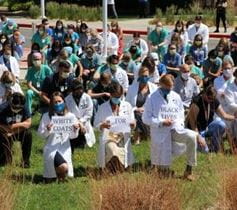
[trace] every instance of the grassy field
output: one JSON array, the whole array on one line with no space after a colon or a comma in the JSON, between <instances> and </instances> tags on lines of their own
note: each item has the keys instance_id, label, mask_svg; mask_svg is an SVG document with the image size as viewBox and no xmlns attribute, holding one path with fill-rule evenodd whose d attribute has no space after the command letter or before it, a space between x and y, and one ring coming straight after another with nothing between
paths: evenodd
<instances>
[{"instance_id":1,"label":"grassy field","mask_svg":"<svg viewBox=\"0 0 237 210\"><path fill-rule=\"evenodd\" d=\"M39 121L39 114L33 118L33 124L32 128L34 139L31 160L31 169L22 169L17 166L20 161L20 152L19 143L14 144L15 156L14 154L15 166L0 168L1 174L0 181L6 173L7 180L13 187L14 194L12 201L14 204L13 209L31 209L48 209L52 210L65 209L98 209L100 208L91 202L93 196L97 196L96 189L99 189L101 184L106 185L110 185L113 179L113 183L120 182L127 179L129 184L131 178L137 180L137 183L141 183L145 180L149 180L150 176L154 182L154 186L159 185L159 188L162 188L162 182L159 181L158 178L151 174L149 168L149 142L143 142L139 145L133 146L133 150L137 161L134 167L134 169L121 175L105 177L98 179L92 178L91 174L97 171L96 164L96 159L98 144L91 148L87 148L83 150L76 150L73 156L73 161L75 177L66 183L62 183L44 184L42 178L43 165L42 150L44 144L44 140L37 136L36 131ZM222 182L223 178L230 169L237 168L235 157L229 155L213 154L206 155L202 154L198 154L198 165L193 172L199 177L195 182L188 182L178 178L172 179L168 181L178 190L180 198L181 205L178 209L185 209L189 210L200 209L207 209L216 205L217 201L223 193ZM185 156L174 160L173 167L177 175L182 175L185 165Z\"/></svg>"}]
</instances>

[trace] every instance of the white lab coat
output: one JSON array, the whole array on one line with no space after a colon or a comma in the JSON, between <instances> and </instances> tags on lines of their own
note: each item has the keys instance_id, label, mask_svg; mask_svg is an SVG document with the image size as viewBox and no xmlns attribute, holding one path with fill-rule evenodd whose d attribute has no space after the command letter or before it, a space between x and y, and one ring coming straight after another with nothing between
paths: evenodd
<instances>
[{"instance_id":1,"label":"white lab coat","mask_svg":"<svg viewBox=\"0 0 237 210\"><path fill-rule=\"evenodd\" d=\"M108 117L113 116L112 107L111 109L110 101L108 101L99 106L98 110L95 116L94 124L96 128L99 128L100 124L105 121ZM99 146L98 163L99 167L104 168L106 163L105 158L105 145L107 141L105 137L107 133L109 130L108 129L104 129L101 134L99 138ZM125 161L123 165L126 167L133 164L134 163L134 159L132 151L130 137L130 133L126 133L124 134L125 144ZM122 100L120 106L119 111L119 116L126 116L130 118L132 122L133 121L135 120L133 110L131 106L128 102Z\"/></svg>"},{"instance_id":2,"label":"white lab coat","mask_svg":"<svg viewBox=\"0 0 237 210\"><path fill-rule=\"evenodd\" d=\"M6 103L6 93L7 89L4 84L0 83L0 104L4 103L5 101ZM9 92L13 93L17 92L22 94L23 96L24 94L19 84L17 83L16 83L11 87L10 87L8 91L11 91Z\"/></svg>"},{"instance_id":3,"label":"white lab coat","mask_svg":"<svg viewBox=\"0 0 237 210\"><path fill-rule=\"evenodd\" d=\"M236 111L237 113L237 86L235 80L226 87L224 94L225 98L225 111L230 114L233 115ZM236 119L233 121L225 121L225 122L233 137L236 137L237 135L237 121Z\"/></svg>"},{"instance_id":4,"label":"white lab coat","mask_svg":"<svg viewBox=\"0 0 237 210\"><path fill-rule=\"evenodd\" d=\"M237 110L237 86L235 81L233 81L233 82L229 84L226 88L224 93L226 102L227 103L227 107L226 107L227 112L232 114L236 112Z\"/></svg>"},{"instance_id":5,"label":"white lab coat","mask_svg":"<svg viewBox=\"0 0 237 210\"><path fill-rule=\"evenodd\" d=\"M71 157L71 152L70 139L75 139L78 135L78 130L75 131L70 135L66 133L57 134L53 134L49 131L47 129L47 125L51 124L51 120L48 113L45 113L42 117L38 130L39 135L46 139L46 143L43 150L44 162L44 170L43 177L48 178L57 178L54 165L54 158L57 151L60 153L67 163L68 165L68 175L69 177L73 177L73 167ZM75 123L75 125L78 121L75 115L69 112L67 113L66 113L65 117L72 117Z\"/></svg>"},{"instance_id":6,"label":"white lab coat","mask_svg":"<svg viewBox=\"0 0 237 210\"><path fill-rule=\"evenodd\" d=\"M185 152L186 148L185 144L178 143L171 140L171 130L173 129L180 134L185 133L187 129L184 129L184 114L183 103L179 95L172 90L168 96L167 95L168 103L163 97L160 89L158 88L154 93L149 95L146 101L142 118L143 122L149 126L150 126L151 140L151 163L154 165L158 165L167 166L171 165L172 155L179 155ZM163 126L163 121L167 118L171 118L174 122L172 126Z\"/></svg>"},{"instance_id":7,"label":"white lab coat","mask_svg":"<svg viewBox=\"0 0 237 210\"><path fill-rule=\"evenodd\" d=\"M15 77L19 79L20 75L20 70L18 62L15 57L11 56L10 59L10 63L11 71ZM4 65L5 66L4 60L2 55L1 57L0 55L0 64Z\"/></svg>"},{"instance_id":8,"label":"white lab coat","mask_svg":"<svg viewBox=\"0 0 237 210\"><path fill-rule=\"evenodd\" d=\"M233 77L226 81L223 76L224 75L217 77L214 81L214 87L217 92L217 98L221 104L224 110L227 111L228 111L228 104L225 98L225 94L224 94L226 89L228 86L228 85L232 83L234 79L234 77Z\"/></svg>"},{"instance_id":9,"label":"white lab coat","mask_svg":"<svg viewBox=\"0 0 237 210\"><path fill-rule=\"evenodd\" d=\"M201 23L199 28L198 29L197 31L196 28L195 24L190 25L187 31L188 33L188 35L189 41L193 43L194 39L197 34L200 34L202 36L203 40L203 44L207 47L207 46L209 39L209 31L208 26L202 23Z\"/></svg>"},{"instance_id":10,"label":"white lab coat","mask_svg":"<svg viewBox=\"0 0 237 210\"><path fill-rule=\"evenodd\" d=\"M137 96L139 87L139 82L135 81L134 81L131 86L130 85L127 93L126 98L125 100L130 103L132 107L136 107ZM155 85L155 84L148 81L148 86L150 94L151 94L156 91L157 87L157 85Z\"/></svg>"},{"instance_id":11,"label":"white lab coat","mask_svg":"<svg viewBox=\"0 0 237 210\"><path fill-rule=\"evenodd\" d=\"M77 105L72 95L72 93L70 93L65 99L66 104L69 111L72 112L85 127L86 129L85 138L88 146L91 147L95 144L96 141L94 131L90 121L93 114L93 103L91 98L88 94L84 93L82 95L80 100L79 105Z\"/></svg>"},{"instance_id":12,"label":"white lab coat","mask_svg":"<svg viewBox=\"0 0 237 210\"><path fill-rule=\"evenodd\" d=\"M107 35L107 54L108 56L112 55L116 55L118 54L119 42L118 38L116 34L112 32L108 32ZM99 34L103 37L103 33ZM103 45L102 48L103 50ZM104 46L104 43L103 44Z\"/></svg>"}]
</instances>

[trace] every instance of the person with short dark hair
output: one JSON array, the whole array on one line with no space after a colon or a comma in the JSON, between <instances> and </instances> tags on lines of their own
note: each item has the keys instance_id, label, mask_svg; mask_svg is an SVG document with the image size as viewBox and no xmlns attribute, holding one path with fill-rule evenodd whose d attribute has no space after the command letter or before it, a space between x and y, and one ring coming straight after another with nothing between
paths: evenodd
<instances>
[{"instance_id":1,"label":"person with short dark hair","mask_svg":"<svg viewBox=\"0 0 237 210\"><path fill-rule=\"evenodd\" d=\"M208 46L209 36L209 30L208 26L203 23L202 22L202 16L199 15L195 17L195 23L189 26L187 30L188 34L189 42L190 43L192 44L196 35L199 34L202 36L203 40L203 46L205 46L208 50L208 48L207 44Z\"/></svg>"},{"instance_id":2,"label":"person with short dark hair","mask_svg":"<svg viewBox=\"0 0 237 210\"><path fill-rule=\"evenodd\" d=\"M188 127L197 132L201 134L200 138L204 138L209 137L211 140L209 147L210 152L218 152L221 150L222 138L226 130L226 124L222 119L229 121L234 121L237 117L236 113L235 116L228 114L224 111L217 98L217 92L213 86L208 86L206 89L193 99L187 118ZM214 115L215 113L222 118L215 118Z\"/></svg>"},{"instance_id":3,"label":"person with short dark hair","mask_svg":"<svg viewBox=\"0 0 237 210\"><path fill-rule=\"evenodd\" d=\"M52 37L53 37L53 30L54 29L50 28L49 22L47 18L43 18L41 22L45 27L46 30L48 35Z\"/></svg>"},{"instance_id":4,"label":"person with short dark hair","mask_svg":"<svg viewBox=\"0 0 237 210\"><path fill-rule=\"evenodd\" d=\"M79 128L78 120L74 114L68 112L66 104L62 93L58 92L54 92L50 98L50 104L49 111L42 116L40 124L38 130L39 135L41 135L46 141L43 152L44 160L44 170L43 177L45 178L46 184L57 179L60 181L65 181L66 176L73 177L73 167L71 158L71 154L70 139L74 139L78 136ZM54 124L53 125L52 118L56 116L61 117L61 121L65 118L71 120L71 125L68 127L72 130L69 132L59 131L56 133L53 132L53 128Z\"/></svg>"},{"instance_id":5,"label":"person with short dark hair","mask_svg":"<svg viewBox=\"0 0 237 210\"><path fill-rule=\"evenodd\" d=\"M127 167L133 165L134 159L132 152L130 138L131 132L125 132L117 130L115 131L109 130L112 125L109 119L116 117L121 117L120 119L124 120L125 117L131 128L135 128L135 122L133 110L130 104L122 99L123 93L123 88L118 82L114 81L110 84L110 100L100 105L96 114L94 123L95 127L99 129L101 133L100 138L98 162L100 168L107 168L110 172L115 173L118 171L124 171Z\"/></svg>"},{"instance_id":6,"label":"person with short dark hair","mask_svg":"<svg viewBox=\"0 0 237 210\"><path fill-rule=\"evenodd\" d=\"M226 16L227 0L217 0L216 5L216 31L215 29L214 33L219 33L219 30L220 20L222 20L224 28L224 32L226 33L227 31Z\"/></svg>"},{"instance_id":7,"label":"person with short dark hair","mask_svg":"<svg viewBox=\"0 0 237 210\"><path fill-rule=\"evenodd\" d=\"M208 53L208 57L203 63L203 71L206 85L207 84L212 84L215 78L216 78L221 74L222 60L219 58L216 50L212 50Z\"/></svg>"},{"instance_id":8,"label":"person with short dark hair","mask_svg":"<svg viewBox=\"0 0 237 210\"><path fill-rule=\"evenodd\" d=\"M62 93L65 98L69 93L70 93L71 89L72 82L74 78L74 76L70 73L71 65L69 62L65 61L61 61L59 64L58 68L58 72L55 73L45 78L42 85L41 90L41 96L44 103L42 105L45 110L50 103L50 98L54 92L58 91Z\"/></svg>"},{"instance_id":9,"label":"person with short dark hair","mask_svg":"<svg viewBox=\"0 0 237 210\"><path fill-rule=\"evenodd\" d=\"M119 57L116 55L111 55L107 57L107 63L104 65L100 66L97 70L94 75L94 79L97 80L101 77L100 76L103 72L110 73L113 80L114 80L118 81L120 85L124 88L124 92L126 92L128 88L129 84L128 79L128 77L126 73L119 65Z\"/></svg>"},{"instance_id":10,"label":"person with short dark hair","mask_svg":"<svg viewBox=\"0 0 237 210\"><path fill-rule=\"evenodd\" d=\"M0 58L0 64L3 64L8 70L9 71L13 73L17 80L19 79L20 75L20 69L19 64L15 57L13 56L12 52L12 48L10 42L5 42L3 46L3 54Z\"/></svg>"},{"instance_id":11,"label":"person with short dark hair","mask_svg":"<svg viewBox=\"0 0 237 210\"><path fill-rule=\"evenodd\" d=\"M22 156L22 167L26 168L30 168L30 160L32 141L32 134L30 129L31 123L31 116L25 104L25 97L21 93L13 93L8 101L0 106L0 158L1 164L12 163L12 149L13 141L17 140L21 142Z\"/></svg>"},{"instance_id":12,"label":"person with short dark hair","mask_svg":"<svg viewBox=\"0 0 237 210\"><path fill-rule=\"evenodd\" d=\"M80 80L76 79L72 82L72 93L69 94L65 99L65 101L69 111L73 113L77 117L80 127L79 136L75 139L70 140L71 144L72 152L77 147L84 148L86 144L90 147L92 147L95 143L96 141L94 131L91 125L91 120L93 113L93 103L91 98L88 94L84 92L84 88L82 83Z\"/></svg>"}]
</instances>

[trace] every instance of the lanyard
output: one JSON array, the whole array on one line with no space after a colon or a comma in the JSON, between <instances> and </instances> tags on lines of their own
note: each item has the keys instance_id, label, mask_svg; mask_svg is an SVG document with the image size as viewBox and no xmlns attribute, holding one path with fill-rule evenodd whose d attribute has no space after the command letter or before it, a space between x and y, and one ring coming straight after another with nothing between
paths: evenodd
<instances>
[{"instance_id":1,"label":"lanyard","mask_svg":"<svg viewBox=\"0 0 237 210\"><path fill-rule=\"evenodd\" d=\"M208 102L207 109L206 111L204 100L202 97L203 109L204 107L205 118L207 122L208 123L210 115L210 105Z\"/></svg>"}]
</instances>

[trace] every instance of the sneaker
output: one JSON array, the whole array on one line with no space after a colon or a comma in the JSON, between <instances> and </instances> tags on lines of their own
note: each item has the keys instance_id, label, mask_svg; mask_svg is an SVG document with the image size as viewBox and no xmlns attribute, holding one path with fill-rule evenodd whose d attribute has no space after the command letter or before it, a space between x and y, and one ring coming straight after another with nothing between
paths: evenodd
<instances>
[{"instance_id":1,"label":"sneaker","mask_svg":"<svg viewBox=\"0 0 237 210\"><path fill-rule=\"evenodd\" d=\"M219 30L216 30L212 33L219 33Z\"/></svg>"},{"instance_id":2,"label":"sneaker","mask_svg":"<svg viewBox=\"0 0 237 210\"><path fill-rule=\"evenodd\" d=\"M195 181L196 179L196 178L193 174L186 171L185 170L183 177L184 180L191 181Z\"/></svg>"}]
</instances>

